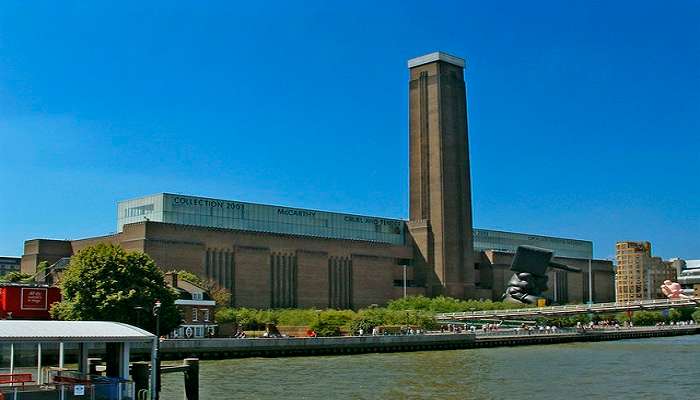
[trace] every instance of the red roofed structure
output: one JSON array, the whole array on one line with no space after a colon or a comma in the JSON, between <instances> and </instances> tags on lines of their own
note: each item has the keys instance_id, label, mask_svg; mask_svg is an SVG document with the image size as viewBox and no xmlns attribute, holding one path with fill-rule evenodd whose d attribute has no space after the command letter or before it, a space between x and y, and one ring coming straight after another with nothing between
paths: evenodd
<instances>
[{"instance_id":1,"label":"red roofed structure","mask_svg":"<svg viewBox=\"0 0 700 400\"><path fill-rule=\"evenodd\" d=\"M43 285L10 283L0 284L0 319L50 319L49 311L52 304L61 300L60 288Z\"/></svg>"}]
</instances>

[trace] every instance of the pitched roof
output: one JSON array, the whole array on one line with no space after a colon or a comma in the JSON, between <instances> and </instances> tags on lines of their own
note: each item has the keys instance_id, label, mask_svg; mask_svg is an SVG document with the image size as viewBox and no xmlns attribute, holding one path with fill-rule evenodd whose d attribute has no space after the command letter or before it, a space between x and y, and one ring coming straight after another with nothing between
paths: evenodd
<instances>
[{"instance_id":1,"label":"pitched roof","mask_svg":"<svg viewBox=\"0 0 700 400\"><path fill-rule=\"evenodd\" d=\"M0 342L36 342L41 341L70 342L147 342L154 339L155 335L136 327L123 323L103 321L57 321L35 320L0 320Z\"/></svg>"}]
</instances>

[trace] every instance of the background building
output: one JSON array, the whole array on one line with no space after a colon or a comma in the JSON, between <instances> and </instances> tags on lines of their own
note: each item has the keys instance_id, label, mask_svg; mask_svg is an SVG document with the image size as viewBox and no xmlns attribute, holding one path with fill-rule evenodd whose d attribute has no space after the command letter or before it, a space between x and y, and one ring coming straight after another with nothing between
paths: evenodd
<instances>
[{"instance_id":1,"label":"background building","mask_svg":"<svg viewBox=\"0 0 700 400\"><path fill-rule=\"evenodd\" d=\"M21 258L17 257L0 257L0 277L10 272L16 272L20 271Z\"/></svg>"},{"instance_id":2,"label":"background building","mask_svg":"<svg viewBox=\"0 0 700 400\"><path fill-rule=\"evenodd\" d=\"M359 240L403 245L405 241L405 221L401 220L287 207L164 193L123 201L117 203L117 232L122 232L125 224L146 221L153 221L176 224L259 232L307 236L323 238Z\"/></svg>"},{"instance_id":3,"label":"background building","mask_svg":"<svg viewBox=\"0 0 700 400\"><path fill-rule=\"evenodd\" d=\"M678 281L684 290L684 294L690 296L695 296L700 297L700 260L691 260L673 259L671 261L673 266L677 268L678 274Z\"/></svg>"},{"instance_id":4,"label":"background building","mask_svg":"<svg viewBox=\"0 0 700 400\"><path fill-rule=\"evenodd\" d=\"M553 249L559 261L587 268L592 257L592 242L535 235L472 229L471 199L464 73L464 60L442 53L433 53L409 61L409 159L409 220L348 214L163 193L117 203L117 234L72 241L42 239L26 240L22 264L22 271L34 274L38 263L44 260L52 264L94 243L108 242L149 254L163 270L190 270L232 292L232 305L259 308L303 307L308 308L356 308L383 303L402 296L405 282L408 295L446 295L462 298L500 299L510 275L510 258L519 244L526 244ZM583 274L552 274L553 284L549 296L559 302L581 302L588 299L588 286ZM614 296L612 263L604 260L592 260L592 290L595 301L607 301Z\"/></svg>"},{"instance_id":5,"label":"background building","mask_svg":"<svg viewBox=\"0 0 700 400\"><path fill-rule=\"evenodd\" d=\"M659 298L665 298L660 288L665 280L676 281L676 269L672 263L663 261L660 257L653 257L651 253L651 244L647 241L642 242L625 241L616 243L616 258L617 262L616 275L616 295L617 301L626 301L643 300Z\"/></svg>"},{"instance_id":6,"label":"background building","mask_svg":"<svg viewBox=\"0 0 700 400\"><path fill-rule=\"evenodd\" d=\"M70 255L89 245L104 241L119 244L127 249L147 252L163 270L187 269L232 291L235 305L257 307L357 307L384 303L403 294L403 265L407 266L407 293L427 295L425 279L417 270L410 238L406 233L408 221L242 202L163 193L118 203L117 219L122 231L114 235L71 241L39 239L25 242L25 270L30 271L42 260L51 263L42 282L56 283L68 263ZM473 237L475 298L499 300L512 273L509 268L517 245L532 245L553 249L558 262L580 267L585 273L576 274L551 270L549 298L558 303L587 302L590 294L596 302L614 301L613 264L605 260L592 260L592 291L588 287L588 268L592 255L592 243L588 241L481 229L476 229ZM233 217L225 212L238 208Z\"/></svg>"},{"instance_id":7,"label":"background building","mask_svg":"<svg viewBox=\"0 0 700 400\"><path fill-rule=\"evenodd\" d=\"M553 251L555 256L560 257L587 259L593 259L593 243L590 241L564 238L547 236L482 229L474 229L474 249L478 251L494 250L504 252L515 253L517 246L526 245L549 249Z\"/></svg>"}]
</instances>

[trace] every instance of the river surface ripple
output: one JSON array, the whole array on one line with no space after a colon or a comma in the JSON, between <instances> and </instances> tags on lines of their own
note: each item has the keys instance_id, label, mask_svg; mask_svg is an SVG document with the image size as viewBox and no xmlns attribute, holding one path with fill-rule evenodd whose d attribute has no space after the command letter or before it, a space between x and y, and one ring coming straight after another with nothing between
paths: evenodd
<instances>
[{"instance_id":1,"label":"river surface ripple","mask_svg":"<svg viewBox=\"0 0 700 400\"><path fill-rule=\"evenodd\" d=\"M700 335L604 342L456 350L334 356L236 359L200 362L201 399L495 399L700 399ZM183 399L183 374L163 375L162 399Z\"/></svg>"}]
</instances>

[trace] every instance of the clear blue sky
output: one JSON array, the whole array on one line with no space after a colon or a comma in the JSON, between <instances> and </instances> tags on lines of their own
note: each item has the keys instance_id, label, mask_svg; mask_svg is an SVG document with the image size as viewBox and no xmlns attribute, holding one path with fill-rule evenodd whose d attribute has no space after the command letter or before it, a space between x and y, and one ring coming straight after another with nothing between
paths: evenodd
<instances>
[{"instance_id":1,"label":"clear blue sky","mask_svg":"<svg viewBox=\"0 0 700 400\"><path fill-rule=\"evenodd\" d=\"M475 226L594 240L596 257L612 257L616 240L650 240L657 255L700 259L700 5L697 1L563 2L294 2L262 5L257 2L166 2L4 1L0 10L0 255L21 255L25 238L81 238L115 231L117 200L164 191L391 217L407 217L407 59L439 49L466 58Z\"/></svg>"}]
</instances>

